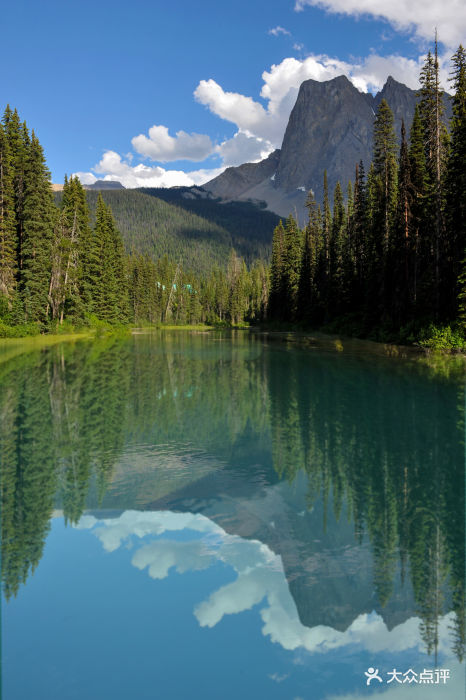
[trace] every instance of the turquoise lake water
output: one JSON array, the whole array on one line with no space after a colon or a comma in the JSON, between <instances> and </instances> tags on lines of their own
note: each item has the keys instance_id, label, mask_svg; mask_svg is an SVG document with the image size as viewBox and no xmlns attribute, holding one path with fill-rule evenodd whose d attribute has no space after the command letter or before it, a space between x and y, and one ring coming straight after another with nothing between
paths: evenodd
<instances>
[{"instance_id":1,"label":"turquoise lake water","mask_svg":"<svg viewBox=\"0 0 466 700\"><path fill-rule=\"evenodd\" d=\"M376 355L363 344L317 343L307 348L247 333L196 333L163 331L120 339L82 340L22 354L0 364L2 527L2 700L259 700L358 700L375 694L388 700L459 700L464 697L464 380L447 366Z\"/></svg>"}]
</instances>

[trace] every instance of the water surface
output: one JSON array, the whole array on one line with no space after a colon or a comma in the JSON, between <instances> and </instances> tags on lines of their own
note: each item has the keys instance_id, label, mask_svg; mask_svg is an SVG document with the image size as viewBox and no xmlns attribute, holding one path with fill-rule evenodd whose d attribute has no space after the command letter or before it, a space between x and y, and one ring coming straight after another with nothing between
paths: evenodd
<instances>
[{"instance_id":1,"label":"water surface","mask_svg":"<svg viewBox=\"0 0 466 700\"><path fill-rule=\"evenodd\" d=\"M346 352L337 344L302 349L241 333L157 333L62 344L15 356L0 365L2 453L2 675L4 700L138 699L143 700L227 699L354 700L378 693L387 698L463 698L464 687L464 384L445 367L435 368L409 360L380 357L360 349ZM367 668L377 669L380 679L367 684Z\"/></svg>"}]
</instances>

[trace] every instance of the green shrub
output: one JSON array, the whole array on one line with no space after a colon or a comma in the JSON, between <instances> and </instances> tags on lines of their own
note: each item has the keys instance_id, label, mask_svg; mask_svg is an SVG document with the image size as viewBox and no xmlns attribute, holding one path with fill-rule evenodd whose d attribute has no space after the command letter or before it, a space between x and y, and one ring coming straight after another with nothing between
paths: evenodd
<instances>
[{"instance_id":1,"label":"green shrub","mask_svg":"<svg viewBox=\"0 0 466 700\"><path fill-rule=\"evenodd\" d=\"M458 351L466 349L466 340L463 333L459 328L451 327L450 325L442 326L437 326L430 324L427 329L421 332L418 343L422 347L437 350L454 350Z\"/></svg>"},{"instance_id":2,"label":"green shrub","mask_svg":"<svg viewBox=\"0 0 466 700\"><path fill-rule=\"evenodd\" d=\"M39 325L35 323L26 323L15 326L11 326L7 324L0 320L0 338L18 338L28 336L32 336L39 335L41 330Z\"/></svg>"}]
</instances>

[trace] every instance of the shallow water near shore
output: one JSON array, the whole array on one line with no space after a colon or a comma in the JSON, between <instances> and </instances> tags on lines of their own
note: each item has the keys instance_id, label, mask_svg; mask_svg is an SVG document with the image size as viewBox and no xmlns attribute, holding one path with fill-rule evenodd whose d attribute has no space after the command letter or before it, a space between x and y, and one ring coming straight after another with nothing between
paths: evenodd
<instances>
[{"instance_id":1,"label":"shallow water near shore","mask_svg":"<svg viewBox=\"0 0 466 700\"><path fill-rule=\"evenodd\" d=\"M2 534L2 642L3 700L134 698L142 700L229 699L354 700L378 693L391 698L461 698L464 692L464 392L462 373L412 359L411 353L376 353L361 345L338 341L275 342L271 336L237 332L164 331L57 344L12 357L1 364Z\"/></svg>"}]
</instances>

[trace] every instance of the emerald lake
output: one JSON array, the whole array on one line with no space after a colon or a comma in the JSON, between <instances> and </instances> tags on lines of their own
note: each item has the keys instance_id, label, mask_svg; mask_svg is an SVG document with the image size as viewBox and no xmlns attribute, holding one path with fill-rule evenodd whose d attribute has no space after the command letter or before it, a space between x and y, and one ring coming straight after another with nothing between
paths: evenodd
<instances>
[{"instance_id":1,"label":"emerald lake","mask_svg":"<svg viewBox=\"0 0 466 700\"><path fill-rule=\"evenodd\" d=\"M237 700L358 700L375 694L388 700L460 700L464 694L465 469L464 450L464 377L446 362L437 366L413 357L387 357L369 351L363 343L321 342L305 347L246 332L157 331L120 338L84 339L20 353L0 363L2 530L2 700Z\"/></svg>"}]
</instances>

